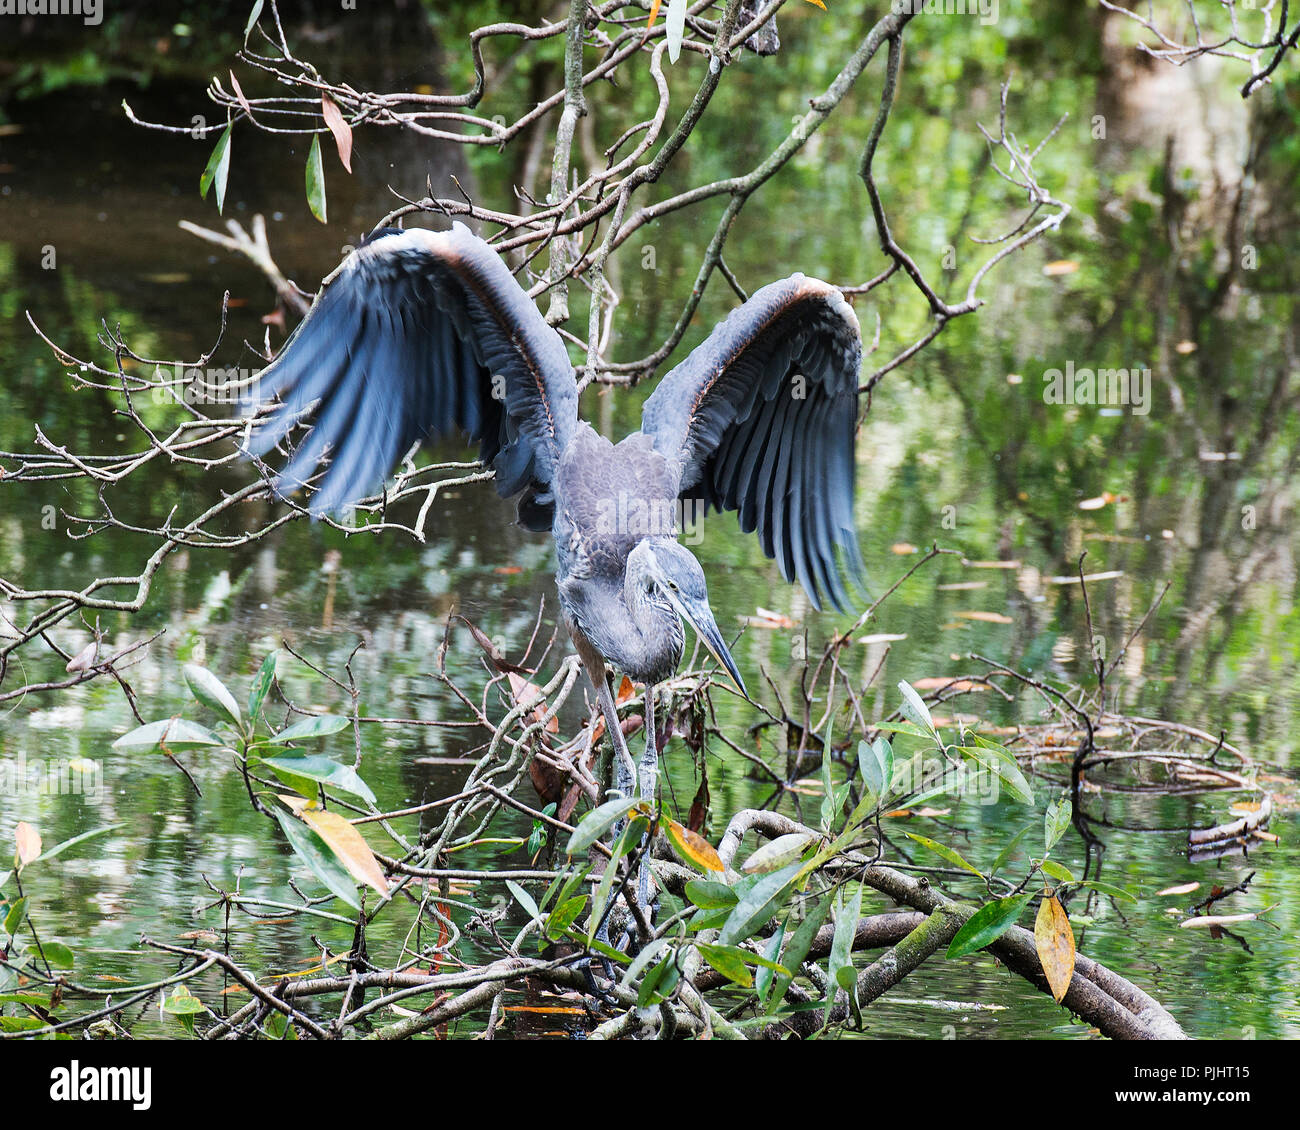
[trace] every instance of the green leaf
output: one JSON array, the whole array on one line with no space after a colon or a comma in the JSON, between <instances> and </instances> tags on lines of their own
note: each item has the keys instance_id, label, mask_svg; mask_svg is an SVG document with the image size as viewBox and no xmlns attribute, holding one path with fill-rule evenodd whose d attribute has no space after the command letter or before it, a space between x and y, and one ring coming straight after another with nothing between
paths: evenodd
<instances>
[{"instance_id":1,"label":"green leaf","mask_svg":"<svg viewBox=\"0 0 1300 1130\"><path fill-rule=\"evenodd\" d=\"M896 722L880 722L872 724L874 729L885 732L894 733L901 733L924 739L930 739L933 735L929 731L910 722L900 721Z\"/></svg>"},{"instance_id":2,"label":"green leaf","mask_svg":"<svg viewBox=\"0 0 1300 1130\"><path fill-rule=\"evenodd\" d=\"M835 804L836 794L832 770L831 724L827 722L827 734L823 744L821 764L822 798L819 811L819 826L826 834L830 834L833 820L839 814Z\"/></svg>"},{"instance_id":3,"label":"green leaf","mask_svg":"<svg viewBox=\"0 0 1300 1130\"><path fill-rule=\"evenodd\" d=\"M306 166L305 180L307 201L313 216L323 223L327 223L325 187L319 136L314 134Z\"/></svg>"},{"instance_id":4,"label":"green leaf","mask_svg":"<svg viewBox=\"0 0 1300 1130\"><path fill-rule=\"evenodd\" d=\"M523 887L511 880L507 880L506 885L516 900L529 915L531 920L541 919L541 912L536 903Z\"/></svg>"},{"instance_id":5,"label":"green leaf","mask_svg":"<svg viewBox=\"0 0 1300 1130\"><path fill-rule=\"evenodd\" d=\"M1039 866L1042 872L1059 882L1072 883L1076 880L1071 871L1066 867L1054 861L1044 859Z\"/></svg>"},{"instance_id":6,"label":"green leaf","mask_svg":"<svg viewBox=\"0 0 1300 1130\"><path fill-rule=\"evenodd\" d=\"M296 1031L286 1014L273 1010L262 1023L262 1027L271 1038L278 1041L297 1041Z\"/></svg>"},{"instance_id":7,"label":"green leaf","mask_svg":"<svg viewBox=\"0 0 1300 1130\"><path fill-rule=\"evenodd\" d=\"M47 1009L51 1006L48 995L18 992L16 993L0 993L0 1003L11 1003L32 1006Z\"/></svg>"},{"instance_id":8,"label":"green leaf","mask_svg":"<svg viewBox=\"0 0 1300 1130\"><path fill-rule=\"evenodd\" d=\"M1014 924L1026 905L1037 895L1032 891L990 902L982 907L960 928L948 947L947 954L948 958L957 958L984 948L996 939Z\"/></svg>"},{"instance_id":9,"label":"green leaf","mask_svg":"<svg viewBox=\"0 0 1300 1130\"><path fill-rule=\"evenodd\" d=\"M1028 825L1016 834L1012 839L999 853L992 864L989 875L994 876L1007 864L1027 833L1032 829L1033 825Z\"/></svg>"},{"instance_id":10,"label":"green leaf","mask_svg":"<svg viewBox=\"0 0 1300 1130\"><path fill-rule=\"evenodd\" d=\"M698 911L690 920L688 931L695 933L711 929L720 929L730 915L730 906Z\"/></svg>"},{"instance_id":11,"label":"green leaf","mask_svg":"<svg viewBox=\"0 0 1300 1130\"><path fill-rule=\"evenodd\" d=\"M26 1016L20 1017L0 1016L0 1032L19 1032L45 1028L48 1024L45 1020L38 1017Z\"/></svg>"},{"instance_id":12,"label":"green leaf","mask_svg":"<svg viewBox=\"0 0 1300 1130\"><path fill-rule=\"evenodd\" d=\"M1087 880L1079 885L1092 889L1109 896L1122 898L1135 903L1139 900L1136 895L1120 887L1104 882L1093 880Z\"/></svg>"},{"instance_id":13,"label":"green leaf","mask_svg":"<svg viewBox=\"0 0 1300 1130\"><path fill-rule=\"evenodd\" d=\"M327 736L338 732L348 727L350 720L345 717L333 715L321 715L303 719L288 726L278 733L264 739L265 743L279 745L298 740L310 739Z\"/></svg>"},{"instance_id":14,"label":"green leaf","mask_svg":"<svg viewBox=\"0 0 1300 1130\"><path fill-rule=\"evenodd\" d=\"M895 765L891 788L898 796L898 805L909 807L915 807L960 788L964 783L960 774L944 771L935 785L918 793L908 792L908 785L913 782L923 783L927 779L926 766L927 759L925 751L919 751L906 761Z\"/></svg>"},{"instance_id":15,"label":"green leaf","mask_svg":"<svg viewBox=\"0 0 1300 1130\"><path fill-rule=\"evenodd\" d=\"M317 833L296 818L276 808L274 814L295 853L333 894L355 909L361 909L356 883Z\"/></svg>"},{"instance_id":16,"label":"green leaf","mask_svg":"<svg viewBox=\"0 0 1300 1130\"><path fill-rule=\"evenodd\" d=\"M185 985L178 985L170 996L166 997L162 1004L162 1011L174 1016L191 1016L203 1013L205 1008L201 1001L191 993Z\"/></svg>"},{"instance_id":17,"label":"green leaf","mask_svg":"<svg viewBox=\"0 0 1300 1130\"><path fill-rule=\"evenodd\" d=\"M556 941L565 934L582 913L589 900L588 896L584 894L569 898L558 906L548 917L544 929L546 936Z\"/></svg>"},{"instance_id":18,"label":"green leaf","mask_svg":"<svg viewBox=\"0 0 1300 1130\"><path fill-rule=\"evenodd\" d=\"M628 854L632 845L639 842L648 828L648 821L641 816L628 821L614 846L595 894L587 934L588 943L594 940L604 913L613 884L619 872L619 861Z\"/></svg>"},{"instance_id":19,"label":"green leaf","mask_svg":"<svg viewBox=\"0 0 1300 1130\"><path fill-rule=\"evenodd\" d=\"M892 782L894 758L891 744L885 738L879 737L869 744L864 741L859 742L858 751L859 768L866 786L878 798L882 798Z\"/></svg>"},{"instance_id":20,"label":"green leaf","mask_svg":"<svg viewBox=\"0 0 1300 1130\"><path fill-rule=\"evenodd\" d=\"M1070 825L1072 816L1072 805L1069 799L1063 799L1049 803L1044 818L1045 853L1049 853Z\"/></svg>"},{"instance_id":21,"label":"green leaf","mask_svg":"<svg viewBox=\"0 0 1300 1130\"><path fill-rule=\"evenodd\" d=\"M203 726L179 717L152 722L137 728L119 738L112 743L113 748L129 751L141 751L163 746L172 752L205 747L221 747L227 744L219 735Z\"/></svg>"},{"instance_id":22,"label":"green leaf","mask_svg":"<svg viewBox=\"0 0 1300 1130\"><path fill-rule=\"evenodd\" d=\"M223 211L230 162L232 125L228 124L222 133L211 155L200 180L200 190L201 198L206 199L210 187L215 181L216 189L216 197L219 214Z\"/></svg>"},{"instance_id":23,"label":"green leaf","mask_svg":"<svg viewBox=\"0 0 1300 1130\"><path fill-rule=\"evenodd\" d=\"M255 0L244 31L244 42L247 43L248 38L252 30L256 25L263 9L264 4L264 0Z\"/></svg>"},{"instance_id":24,"label":"green leaf","mask_svg":"<svg viewBox=\"0 0 1300 1130\"><path fill-rule=\"evenodd\" d=\"M264 659L250 689L248 703L248 711L251 723L255 724L261 712L267 695L274 681L277 667L278 652L273 650Z\"/></svg>"},{"instance_id":25,"label":"green leaf","mask_svg":"<svg viewBox=\"0 0 1300 1130\"><path fill-rule=\"evenodd\" d=\"M258 759L294 788L293 777L303 778L331 786L375 804L376 799L371 789L352 768L319 754L296 756L286 755Z\"/></svg>"},{"instance_id":26,"label":"green leaf","mask_svg":"<svg viewBox=\"0 0 1300 1130\"><path fill-rule=\"evenodd\" d=\"M644 977L638 990L638 1007L644 1008L667 998L675 988L680 978L680 972L677 966L675 953L669 953L664 960L650 970Z\"/></svg>"},{"instance_id":27,"label":"green leaf","mask_svg":"<svg viewBox=\"0 0 1300 1130\"><path fill-rule=\"evenodd\" d=\"M239 707L234 697L217 676L207 668L193 664L186 664L183 669L183 675L195 698L203 705L213 710L238 729L243 728Z\"/></svg>"},{"instance_id":28,"label":"green leaf","mask_svg":"<svg viewBox=\"0 0 1300 1130\"><path fill-rule=\"evenodd\" d=\"M854 984L852 957L852 946L858 921L861 913L862 884L854 884L854 894L841 906L842 891L837 891L835 909L835 925L828 965L829 983L848 989ZM828 1022L834 1005L835 993L833 989L827 995L824 1022ZM841 975L847 971L849 977L848 985L841 979Z\"/></svg>"},{"instance_id":29,"label":"green leaf","mask_svg":"<svg viewBox=\"0 0 1300 1130\"><path fill-rule=\"evenodd\" d=\"M753 977L746 965L746 959L753 956L738 947L732 946L697 943L697 948L702 959L715 970L729 980L745 988L753 986Z\"/></svg>"},{"instance_id":30,"label":"green leaf","mask_svg":"<svg viewBox=\"0 0 1300 1130\"><path fill-rule=\"evenodd\" d=\"M27 897L23 896L14 902L5 916L2 929L6 935L12 938L16 933L20 926L26 911Z\"/></svg>"},{"instance_id":31,"label":"green leaf","mask_svg":"<svg viewBox=\"0 0 1300 1130\"><path fill-rule=\"evenodd\" d=\"M917 726L922 728L927 735L938 741L938 736L928 707L915 689L907 681L899 681L898 688L903 698L901 708L905 716Z\"/></svg>"},{"instance_id":32,"label":"green leaf","mask_svg":"<svg viewBox=\"0 0 1300 1130\"><path fill-rule=\"evenodd\" d=\"M50 965L57 968L70 969L74 967L74 954L71 948L64 944L56 941L44 941L38 946L34 944L27 948L27 953L38 961L42 956Z\"/></svg>"},{"instance_id":33,"label":"green leaf","mask_svg":"<svg viewBox=\"0 0 1300 1130\"><path fill-rule=\"evenodd\" d=\"M907 836L931 851L962 869L982 878L984 877L980 871L954 850L932 839L907 831Z\"/></svg>"},{"instance_id":34,"label":"green leaf","mask_svg":"<svg viewBox=\"0 0 1300 1130\"><path fill-rule=\"evenodd\" d=\"M763 951L764 962L757 971L755 979L755 986L760 1007L766 1009L768 997L778 970L781 968L777 963L786 931L787 923L783 921L769 940Z\"/></svg>"},{"instance_id":35,"label":"green leaf","mask_svg":"<svg viewBox=\"0 0 1300 1130\"><path fill-rule=\"evenodd\" d=\"M685 894L692 903L700 908L709 909L733 907L740 899L734 888L722 882L701 879L688 881L685 887Z\"/></svg>"},{"instance_id":36,"label":"green leaf","mask_svg":"<svg viewBox=\"0 0 1300 1130\"><path fill-rule=\"evenodd\" d=\"M801 858L808 846L818 841L819 837L814 833L800 832L780 836L762 845L750 855L743 866L743 871L747 874L760 874L778 870Z\"/></svg>"},{"instance_id":37,"label":"green leaf","mask_svg":"<svg viewBox=\"0 0 1300 1130\"><path fill-rule=\"evenodd\" d=\"M725 945L735 944L745 939L772 916L787 896L788 891L800 874L803 865L796 862L774 873L763 875L760 880L744 892L730 914L720 933L719 942Z\"/></svg>"},{"instance_id":38,"label":"green leaf","mask_svg":"<svg viewBox=\"0 0 1300 1130\"><path fill-rule=\"evenodd\" d=\"M637 807L641 802L634 799L616 798L601 805L587 813L575 829L565 850L567 855L574 856L584 851L599 839L610 827Z\"/></svg>"},{"instance_id":39,"label":"green leaf","mask_svg":"<svg viewBox=\"0 0 1300 1130\"><path fill-rule=\"evenodd\" d=\"M621 984L623 988L629 988L669 944L669 939L661 937L652 941L640 951L624 973Z\"/></svg>"},{"instance_id":40,"label":"green leaf","mask_svg":"<svg viewBox=\"0 0 1300 1130\"><path fill-rule=\"evenodd\" d=\"M831 900L829 896L820 901L798 926L781 956L780 961L788 972L777 974L770 998L773 1004L779 1004L783 999L808 952L831 907Z\"/></svg>"},{"instance_id":41,"label":"green leaf","mask_svg":"<svg viewBox=\"0 0 1300 1130\"><path fill-rule=\"evenodd\" d=\"M958 752L997 777L1001 785L1017 802L1031 806L1035 803L1033 793L1013 754L1004 748L976 738L977 746L960 746Z\"/></svg>"},{"instance_id":42,"label":"green leaf","mask_svg":"<svg viewBox=\"0 0 1300 1130\"><path fill-rule=\"evenodd\" d=\"M538 904L539 908L543 910L554 900L556 905L564 901L577 887L582 882L593 867L593 863L589 858L580 870L575 867L573 870L559 873L548 887Z\"/></svg>"}]
</instances>

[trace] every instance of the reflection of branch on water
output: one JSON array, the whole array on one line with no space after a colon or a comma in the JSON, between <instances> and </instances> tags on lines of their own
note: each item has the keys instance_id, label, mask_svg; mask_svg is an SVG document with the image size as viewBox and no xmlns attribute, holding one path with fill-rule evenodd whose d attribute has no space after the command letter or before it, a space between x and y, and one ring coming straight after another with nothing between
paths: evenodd
<instances>
[{"instance_id":1,"label":"reflection of branch on water","mask_svg":"<svg viewBox=\"0 0 1300 1130\"><path fill-rule=\"evenodd\" d=\"M1240 853L1244 858L1253 844L1271 842L1277 838L1264 831L1272 815L1272 800L1270 794L1265 793L1254 811L1249 812L1237 820L1207 829L1195 829L1188 833L1189 859L1194 862L1206 861ZM1241 889L1249 880L1249 876L1241 885L1233 890ZM1212 899L1200 905L1206 907Z\"/></svg>"}]
</instances>

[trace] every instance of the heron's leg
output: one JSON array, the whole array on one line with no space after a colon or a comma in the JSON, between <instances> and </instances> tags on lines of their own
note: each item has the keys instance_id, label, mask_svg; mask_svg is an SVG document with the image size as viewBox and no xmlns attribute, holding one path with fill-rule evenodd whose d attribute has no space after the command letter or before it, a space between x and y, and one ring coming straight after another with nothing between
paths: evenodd
<instances>
[{"instance_id":1,"label":"heron's leg","mask_svg":"<svg viewBox=\"0 0 1300 1130\"><path fill-rule=\"evenodd\" d=\"M635 793L636 767L622 732L617 713L617 707L607 673L603 673L597 684L597 697L603 713L613 749L614 767L614 787L620 796L631 799Z\"/></svg>"},{"instance_id":2,"label":"heron's leg","mask_svg":"<svg viewBox=\"0 0 1300 1130\"><path fill-rule=\"evenodd\" d=\"M623 798L632 799L636 788L636 766L621 730L609 674L603 667L598 674L589 671L606 724L613 750L614 772L614 791ZM597 929L596 938L605 945L613 945L609 932L609 907ZM627 820L620 820L614 825L613 834L615 842L622 832ZM609 979L614 980L614 972L607 959L603 959Z\"/></svg>"},{"instance_id":3,"label":"heron's leg","mask_svg":"<svg viewBox=\"0 0 1300 1130\"><path fill-rule=\"evenodd\" d=\"M647 683L646 690L645 715L646 747L640 764L639 788L642 799L653 804L658 778L658 755L656 727L654 709L654 683ZM638 905L649 915L650 843L646 843L638 877Z\"/></svg>"}]
</instances>

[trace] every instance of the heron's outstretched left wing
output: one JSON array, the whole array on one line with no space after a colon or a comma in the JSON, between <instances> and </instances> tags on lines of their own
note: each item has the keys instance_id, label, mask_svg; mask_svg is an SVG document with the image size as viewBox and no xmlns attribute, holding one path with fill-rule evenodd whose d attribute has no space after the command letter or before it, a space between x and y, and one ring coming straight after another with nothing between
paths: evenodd
<instances>
[{"instance_id":1,"label":"heron's outstretched left wing","mask_svg":"<svg viewBox=\"0 0 1300 1130\"><path fill-rule=\"evenodd\" d=\"M276 480L277 491L297 489L328 464L309 507L314 515L336 510L374 491L414 442L458 429L480 444L480 458L496 470L498 490L506 496L525 491L520 518L532 528L550 528L550 483L561 453L571 440L577 419L577 388L566 348L494 250L458 222L449 233L417 229L386 232L357 249L315 302L273 363L260 375L257 400L280 399L278 410L253 430L248 449L262 455L280 442L297 422L311 421L312 427Z\"/></svg>"},{"instance_id":2,"label":"heron's outstretched left wing","mask_svg":"<svg viewBox=\"0 0 1300 1130\"><path fill-rule=\"evenodd\" d=\"M743 531L757 531L765 554L776 559L786 580L798 579L818 607L825 596L840 609L850 604L835 547L843 554L843 567L855 581L862 577L862 564L854 530L853 511L861 338L856 316L837 288L798 274L762 288L731 314L681 364L665 376L644 405L642 429L679 472L679 496L737 512Z\"/></svg>"}]
</instances>

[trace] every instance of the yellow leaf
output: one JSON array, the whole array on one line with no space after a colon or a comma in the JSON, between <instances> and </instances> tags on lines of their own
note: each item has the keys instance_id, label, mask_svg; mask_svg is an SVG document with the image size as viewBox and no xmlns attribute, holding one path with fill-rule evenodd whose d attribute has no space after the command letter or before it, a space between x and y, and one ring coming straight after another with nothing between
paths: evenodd
<instances>
[{"instance_id":1,"label":"yellow leaf","mask_svg":"<svg viewBox=\"0 0 1300 1130\"><path fill-rule=\"evenodd\" d=\"M674 820L664 820L665 831L674 850L684 859L701 870L723 872L725 868L715 850L704 838Z\"/></svg>"},{"instance_id":2,"label":"yellow leaf","mask_svg":"<svg viewBox=\"0 0 1300 1130\"><path fill-rule=\"evenodd\" d=\"M303 797L294 795L282 794L276 794L279 799L286 804L295 815L301 816L304 810L313 802Z\"/></svg>"},{"instance_id":3,"label":"yellow leaf","mask_svg":"<svg viewBox=\"0 0 1300 1130\"><path fill-rule=\"evenodd\" d=\"M338 813L308 807L300 813L302 819L315 830L357 881L371 886L382 895L387 896L389 888L387 880L366 841L352 824Z\"/></svg>"},{"instance_id":4,"label":"yellow leaf","mask_svg":"<svg viewBox=\"0 0 1300 1130\"><path fill-rule=\"evenodd\" d=\"M646 26L648 30L653 26L661 6L661 0L652 0L649 18Z\"/></svg>"},{"instance_id":5,"label":"yellow leaf","mask_svg":"<svg viewBox=\"0 0 1300 1130\"><path fill-rule=\"evenodd\" d=\"M1034 932L1036 949L1055 1001L1060 1004L1067 991L1074 971L1076 950L1072 930L1065 910L1055 897L1044 897L1040 904L1035 923Z\"/></svg>"},{"instance_id":6,"label":"yellow leaf","mask_svg":"<svg viewBox=\"0 0 1300 1130\"><path fill-rule=\"evenodd\" d=\"M15 831L15 839L17 850L17 857L19 869L35 860L41 854L42 842L40 835L32 826L25 822L18 822Z\"/></svg>"}]
</instances>

